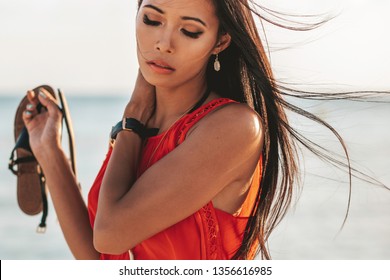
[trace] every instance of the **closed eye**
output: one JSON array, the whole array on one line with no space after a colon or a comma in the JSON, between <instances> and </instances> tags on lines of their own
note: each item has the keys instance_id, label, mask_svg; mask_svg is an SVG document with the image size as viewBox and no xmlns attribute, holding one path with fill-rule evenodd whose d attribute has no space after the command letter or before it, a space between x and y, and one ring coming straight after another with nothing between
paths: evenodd
<instances>
[{"instance_id":1,"label":"closed eye","mask_svg":"<svg viewBox=\"0 0 390 280\"><path fill-rule=\"evenodd\" d=\"M185 29L182 29L181 32L186 36L195 39L199 38L203 33L202 31L198 32L191 32ZM160 22L151 20L147 15L144 15L143 20L143 21L146 25L153 26L158 26L162 24Z\"/></svg>"},{"instance_id":2,"label":"closed eye","mask_svg":"<svg viewBox=\"0 0 390 280\"><path fill-rule=\"evenodd\" d=\"M191 38L196 39L200 37L200 35L204 34L202 33L204 32L190 32L185 29L182 29L182 33L187 36Z\"/></svg>"},{"instance_id":3,"label":"closed eye","mask_svg":"<svg viewBox=\"0 0 390 280\"><path fill-rule=\"evenodd\" d=\"M147 15L144 15L143 20L143 21L146 25L155 26L159 26L161 23L157 21L150 20Z\"/></svg>"}]
</instances>

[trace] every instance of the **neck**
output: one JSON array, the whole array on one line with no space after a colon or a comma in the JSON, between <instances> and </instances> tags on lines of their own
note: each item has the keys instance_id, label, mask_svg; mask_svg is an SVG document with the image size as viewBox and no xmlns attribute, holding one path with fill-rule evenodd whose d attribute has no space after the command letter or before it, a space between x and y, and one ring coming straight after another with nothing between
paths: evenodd
<instances>
[{"instance_id":1,"label":"neck","mask_svg":"<svg viewBox=\"0 0 390 280\"><path fill-rule=\"evenodd\" d=\"M161 132L168 127L178 119L185 114L198 102L205 92L207 88L206 82L205 84L189 85L180 87L172 88L156 88L156 108L154 116L150 119L149 125L155 127L159 127Z\"/></svg>"}]
</instances>

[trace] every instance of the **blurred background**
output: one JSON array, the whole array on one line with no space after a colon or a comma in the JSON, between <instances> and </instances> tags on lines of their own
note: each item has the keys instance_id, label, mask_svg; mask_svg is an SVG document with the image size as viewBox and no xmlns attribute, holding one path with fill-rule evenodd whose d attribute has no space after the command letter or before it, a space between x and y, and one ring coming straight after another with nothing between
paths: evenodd
<instances>
[{"instance_id":1,"label":"blurred background","mask_svg":"<svg viewBox=\"0 0 390 280\"><path fill-rule=\"evenodd\" d=\"M75 129L79 178L85 198L105 156L110 128L118 119L129 97L136 77L137 65L135 50L134 22L136 13L136 1L77 0L0 0L0 160L4 162L0 171L0 259L72 259L59 227L52 205L49 210L48 228L45 234L36 234L35 230L41 216L27 216L19 210L16 200L16 178L7 169L8 158L14 144L13 133L13 119L17 107L26 90L44 83L61 88L67 96ZM277 78L283 82L295 84L297 88L328 91L347 90L390 90L389 68L390 62L390 40L388 36L390 1L382 0L299 0L265 0L257 2L268 8L289 14L316 14L315 18L289 17L293 20L315 22L323 15L335 16L331 21L314 31L298 32L280 29L268 24L264 24L271 62ZM348 218L344 228L340 229L347 210L349 190L347 174L323 162L303 150L302 170L304 174L303 187L299 199L272 236L269 244L273 259L390 259L390 190L354 179ZM346 140L354 166L390 186L390 153L390 104L340 102L319 102L295 100L296 104L317 114L331 123ZM291 115L291 122L302 132L334 152L342 154L340 146L334 136L317 125Z\"/></svg>"}]
</instances>

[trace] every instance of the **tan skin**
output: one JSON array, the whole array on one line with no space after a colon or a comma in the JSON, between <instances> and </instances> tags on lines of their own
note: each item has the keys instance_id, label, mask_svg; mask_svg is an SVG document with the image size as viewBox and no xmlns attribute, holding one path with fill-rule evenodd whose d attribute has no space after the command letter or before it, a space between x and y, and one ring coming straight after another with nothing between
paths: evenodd
<instances>
[{"instance_id":1,"label":"tan skin","mask_svg":"<svg viewBox=\"0 0 390 280\"><path fill-rule=\"evenodd\" d=\"M100 253L118 254L128 251L139 243L187 217L209 202L213 201L214 207L232 214L239 210L246 196L263 144L263 134L260 120L257 114L247 106L242 104L227 105L211 113L203 119L191 130L182 144L147 170L140 178L136 179L135 173L142 145L140 137L132 132L119 132L102 184L94 230L90 226L87 209L60 143L61 116L51 97L35 96L31 90L27 95L34 106L23 116L30 135L30 144L47 177L47 181L60 224L70 248L76 258L85 259L97 259ZM138 57L140 70L132 96L124 111L124 116L136 118L151 127L160 127L160 131L165 131L201 97L206 87L205 74L208 58L228 47L231 37L227 34L218 37L218 21L212 5L206 0L189 1L181 0L144 0L137 16L137 27ZM163 60L176 69L172 74L164 75L153 72L146 62L155 59ZM198 39L190 38L182 33L184 29L203 33ZM36 107L38 100L48 109L37 116ZM144 23L145 14L161 25L151 26ZM183 16L200 18L207 26L192 20L183 20ZM219 97L214 91L205 102ZM144 5L152 5L162 10L164 14Z\"/></svg>"}]
</instances>

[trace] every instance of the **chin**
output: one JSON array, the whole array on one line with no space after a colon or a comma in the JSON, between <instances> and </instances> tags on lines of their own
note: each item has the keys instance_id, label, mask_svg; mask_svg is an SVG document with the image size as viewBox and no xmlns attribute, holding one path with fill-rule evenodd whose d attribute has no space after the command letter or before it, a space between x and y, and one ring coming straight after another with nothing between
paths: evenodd
<instances>
[{"instance_id":1,"label":"chin","mask_svg":"<svg viewBox=\"0 0 390 280\"><path fill-rule=\"evenodd\" d=\"M147 82L156 87L167 88L172 87L175 80L172 76L167 76L161 75L154 73L150 70L148 65L144 65L144 67L140 67L140 71Z\"/></svg>"},{"instance_id":2,"label":"chin","mask_svg":"<svg viewBox=\"0 0 390 280\"><path fill-rule=\"evenodd\" d=\"M145 73L145 72L141 70L141 72L145 80L150 84L156 87L156 86L159 87L164 83L161 78L155 77L156 76L149 74L151 73Z\"/></svg>"}]
</instances>

